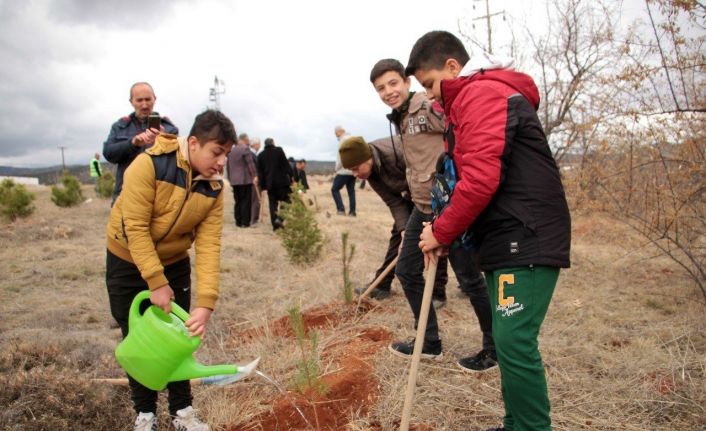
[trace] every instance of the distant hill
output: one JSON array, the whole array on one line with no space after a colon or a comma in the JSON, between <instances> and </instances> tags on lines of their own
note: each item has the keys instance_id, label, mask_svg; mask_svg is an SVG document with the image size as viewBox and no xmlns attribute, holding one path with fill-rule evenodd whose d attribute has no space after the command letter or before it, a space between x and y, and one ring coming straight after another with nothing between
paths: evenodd
<instances>
[{"instance_id":1,"label":"distant hill","mask_svg":"<svg viewBox=\"0 0 706 431\"><path fill-rule=\"evenodd\" d=\"M306 171L308 175L320 175L333 174L335 167L335 162L331 161L323 161L307 160Z\"/></svg>"},{"instance_id":2,"label":"distant hill","mask_svg":"<svg viewBox=\"0 0 706 431\"><path fill-rule=\"evenodd\" d=\"M62 168L59 164L55 166L35 168L21 168L4 166L0 166L0 176L35 177L39 179L39 183L45 185L56 184L60 177ZM307 160L307 166L306 170L309 175L323 175L334 173L335 162L331 161L323 161ZM88 165L71 165L66 168L72 175L77 177L81 183L91 183ZM108 163L102 163L103 171L115 174L116 165Z\"/></svg>"}]
</instances>

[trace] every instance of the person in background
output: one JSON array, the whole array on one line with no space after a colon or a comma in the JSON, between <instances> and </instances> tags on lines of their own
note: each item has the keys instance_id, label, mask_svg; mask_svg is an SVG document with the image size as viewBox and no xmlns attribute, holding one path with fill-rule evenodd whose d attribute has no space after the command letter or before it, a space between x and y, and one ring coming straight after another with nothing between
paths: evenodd
<instances>
[{"instance_id":1,"label":"person in background","mask_svg":"<svg viewBox=\"0 0 706 431\"><path fill-rule=\"evenodd\" d=\"M348 195L349 201L349 211L348 216L356 217L355 179L350 170L345 169L341 164L340 157L337 153L337 158L335 168L335 174L331 190L336 207L338 215L346 215L345 208L340 191L345 185ZM346 132L344 128L339 125L335 127L334 131L340 145L346 138L351 137Z\"/></svg>"},{"instance_id":2,"label":"person in background","mask_svg":"<svg viewBox=\"0 0 706 431\"><path fill-rule=\"evenodd\" d=\"M502 430L523 431L551 431L550 405L543 362L538 347L538 336L556 286L560 269L570 267L571 220L560 173L536 111L540 101L538 88L530 76L513 70L511 61L487 54L472 62L463 44L454 34L442 31L432 31L418 39L411 51L405 74L416 78L434 100L441 102L446 116L446 131L447 154L455 165L458 180L448 202L438 218L424 227L419 244L427 259L434 259L470 228L479 248L480 266L486 273L490 292L493 334L501 376L501 391L505 407Z\"/></svg>"},{"instance_id":3,"label":"person in background","mask_svg":"<svg viewBox=\"0 0 706 431\"><path fill-rule=\"evenodd\" d=\"M239 135L237 143L233 148L228 158L228 178L232 187L235 204L234 205L234 215L236 227L249 227L251 223L253 190L258 181L256 164L254 163L252 153L249 147L249 136L244 133Z\"/></svg>"},{"instance_id":4,"label":"person in background","mask_svg":"<svg viewBox=\"0 0 706 431\"><path fill-rule=\"evenodd\" d=\"M251 220L250 224L252 226L258 223L260 218L261 204L262 195L261 190L258 184L253 184L253 189L251 207ZM251 154L254 163L257 168L257 156L260 149L261 143L260 138L253 137L250 142L250 146Z\"/></svg>"},{"instance_id":5,"label":"person in background","mask_svg":"<svg viewBox=\"0 0 706 431\"><path fill-rule=\"evenodd\" d=\"M267 191L271 223L274 231L283 227L283 220L278 216L279 202L290 202L289 196L292 179L292 170L283 149L275 146L275 142L271 137L265 140L265 147L258 157L258 167L261 188Z\"/></svg>"},{"instance_id":6,"label":"person in background","mask_svg":"<svg viewBox=\"0 0 706 431\"><path fill-rule=\"evenodd\" d=\"M296 179L296 162L294 158L292 157L288 157L288 159L287 159L290 166L293 180Z\"/></svg>"},{"instance_id":7,"label":"person in background","mask_svg":"<svg viewBox=\"0 0 706 431\"><path fill-rule=\"evenodd\" d=\"M90 175L94 183L96 192L98 190L98 186L99 180L102 175L102 167L100 161L100 153L96 152L93 159L91 159L89 166L90 171Z\"/></svg>"},{"instance_id":8,"label":"person in background","mask_svg":"<svg viewBox=\"0 0 706 431\"><path fill-rule=\"evenodd\" d=\"M149 127L148 118L151 114L160 115L153 111L156 97L151 85L146 82L137 82L131 86L129 101L135 111L117 121L112 126L108 136L103 145L103 155L108 162L117 164L113 202L116 200L122 188L124 172L133 160L153 144L157 135L163 132L169 134L178 135L178 128L165 116L159 117L160 123L158 127Z\"/></svg>"},{"instance_id":9,"label":"person in background","mask_svg":"<svg viewBox=\"0 0 706 431\"><path fill-rule=\"evenodd\" d=\"M219 296L220 251L223 222L223 180L221 174L236 137L233 123L219 111L210 110L197 115L187 138L164 134L157 136L153 146L137 156L125 173L123 189L112 208L106 231L107 244L106 281L111 313L118 323L124 338L129 332L128 315L134 298L139 292L149 289L151 303L169 313L173 301L185 310L190 310L190 318L184 323L191 336L203 336ZM174 429L188 431L209 431L209 426L199 420L193 407L189 380L168 383L168 403ZM128 375L131 396L136 414L135 431L157 430L157 392L145 387ZM188 251L195 243L196 305L191 311L191 265Z\"/></svg>"},{"instance_id":10,"label":"person in background","mask_svg":"<svg viewBox=\"0 0 706 431\"><path fill-rule=\"evenodd\" d=\"M306 173L306 163L307 163L305 159L301 159L296 162L295 167L295 173L294 180L302 187L304 191L309 190L309 186Z\"/></svg>"}]
</instances>

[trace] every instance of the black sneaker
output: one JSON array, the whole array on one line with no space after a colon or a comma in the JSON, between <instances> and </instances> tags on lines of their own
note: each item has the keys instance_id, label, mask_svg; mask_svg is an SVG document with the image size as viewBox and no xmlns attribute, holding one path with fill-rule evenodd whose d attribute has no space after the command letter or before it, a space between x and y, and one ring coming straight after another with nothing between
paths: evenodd
<instances>
[{"instance_id":1,"label":"black sneaker","mask_svg":"<svg viewBox=\"0 0 706 431\"><path fill-rule=\"evenodd\" d=\"M457 365L464 371L469 372L483 372L488 370L497 366L497 357L495 351L489 351L484 349L474 356L463 358L457 361Z\"/></svg>"},{"instance_id":2,"label":"black sneaker","mask_svg":"<svg viewBox=\"0 0 706 431\"><path fill-rule=\"evenodd\" d=\"M372 291L369 295L370 297L378 300L382 300L388 298L391 294L390 290L385 290L377 288L376 288L372 290Z\"/></svg>"},{"instance_id":3,"label":"black sneaker","mask_svg":"<svg viewBox=\"0 0 706 431\"><path fill-rule=\"evenodd\" d=\"M378 288L374 288L369 294L368 297L375 299L380 300L388 298L391 294L390 290L387 290ZM362 295L368 288L356 288L354 290L357 295Z\"/></svg>"},{"instance_id":4,"label":"black sneaker","mask_svg":"<svg viewBox=\"0 0 706 431\"><path fill-rule=\"evenodd\" d=\"M412 339L406 342L402 341L394 342L389 345L388 348L392 353L398 356L406 358L411 358L413 354L415 341L416 340ZM441 343L435 348L430 347L425 343L422 349L421 358L430 359L441 359L443 355L441 347Z\"/></svg>"}]
</instances>

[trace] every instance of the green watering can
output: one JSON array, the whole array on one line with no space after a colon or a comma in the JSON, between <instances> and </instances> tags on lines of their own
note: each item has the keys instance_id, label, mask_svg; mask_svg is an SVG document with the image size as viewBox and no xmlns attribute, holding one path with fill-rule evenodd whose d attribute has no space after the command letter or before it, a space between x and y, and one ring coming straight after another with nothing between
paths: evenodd
<instances>
[{"instance_id":1,"label":"green watering can","mask_svg":"<svg viewBox=\"0 0 706 431\"><path fill-rule=\"evenodd\" d=\"M227 365L206 366L197 362L192 356L202 342L199 336L190 336L184 322L189 319L189 314L178 305L172 301L172 312L167 314L160 308L153 305L149 306L144 314L140 314L140 306L143 301L148 300L151 292L147 290L139 293L132 302L129 313L129 333L115 350L116 359L123 369L133 378L146 387L153 390L162 390L170 382L210 377L209 384L224 384L239 380L251 374L257 365L259 358L245 366Z\"/></svg>"}]
</instances>

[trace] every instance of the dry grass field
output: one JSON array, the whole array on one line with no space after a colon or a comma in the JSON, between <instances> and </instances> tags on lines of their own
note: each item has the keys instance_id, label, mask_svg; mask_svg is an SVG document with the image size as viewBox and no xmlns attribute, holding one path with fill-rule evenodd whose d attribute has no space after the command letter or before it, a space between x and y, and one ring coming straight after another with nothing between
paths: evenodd
<instances>
[{"instance_id":1,"label":"dry grass field","mask_svg":"<svg viewBox=\"0 0 706 431\"><path fill-rule=\"evenodd\" d=\"M704 299L675 265L617 222L595 215L573 214L572 268L562 273L540 337L540 348L547 368L554 430L706 430L706 325ZM391 297L381 302L371 301L361 313L342 303L341 234L347 231L356 247L351 276L358 287L369 282L384 253L392 220L382 201L370 189L358 190L358 218L336 216L327 179L313 176L309 193L318 203L316 217L326 239L321 260L304 267L292 266L267 221L249 229L235 229L232 214L232 196L228 192L221 264L221 298L198 356L203 363L246 362L261 356L260 369L291 390L298 353L296 342L281 329L287 308L299 303L308 323L319 334L320 370L333 390L326 396L290 394L312 424L323 429L352 430L391 430L400 420L409 364L386 351L388 340L413 336L411 312L396 280ZM88 186L84 191L92 200L72 209L54 207L47 188L35 188L37 210L31 217L0 227L0 430L129 430L134 418L126 388L93 382L93 378L124 376L112 353L120 338L119 329L112 329L104 278L105 253L104 228L110 209L109 200L96 199ZM412 417L415 429L452 430L481 430L500 425L503 410L497 370L476 376L462 373L455 365L455 360L480 349L480 332L468 300L462 297L449 270L448 305L438 312L445 354L443 360L421 365ZM216 430L307 429L275 387L257 377L225 387L195 386L195 406ZM354 367L342 386L335 383L334 376L343 377L348 367ZM159 400L162 417L166 416L166 399ZM159 429L170 429L164 417Z\"/></svg>"}]
</instances>

